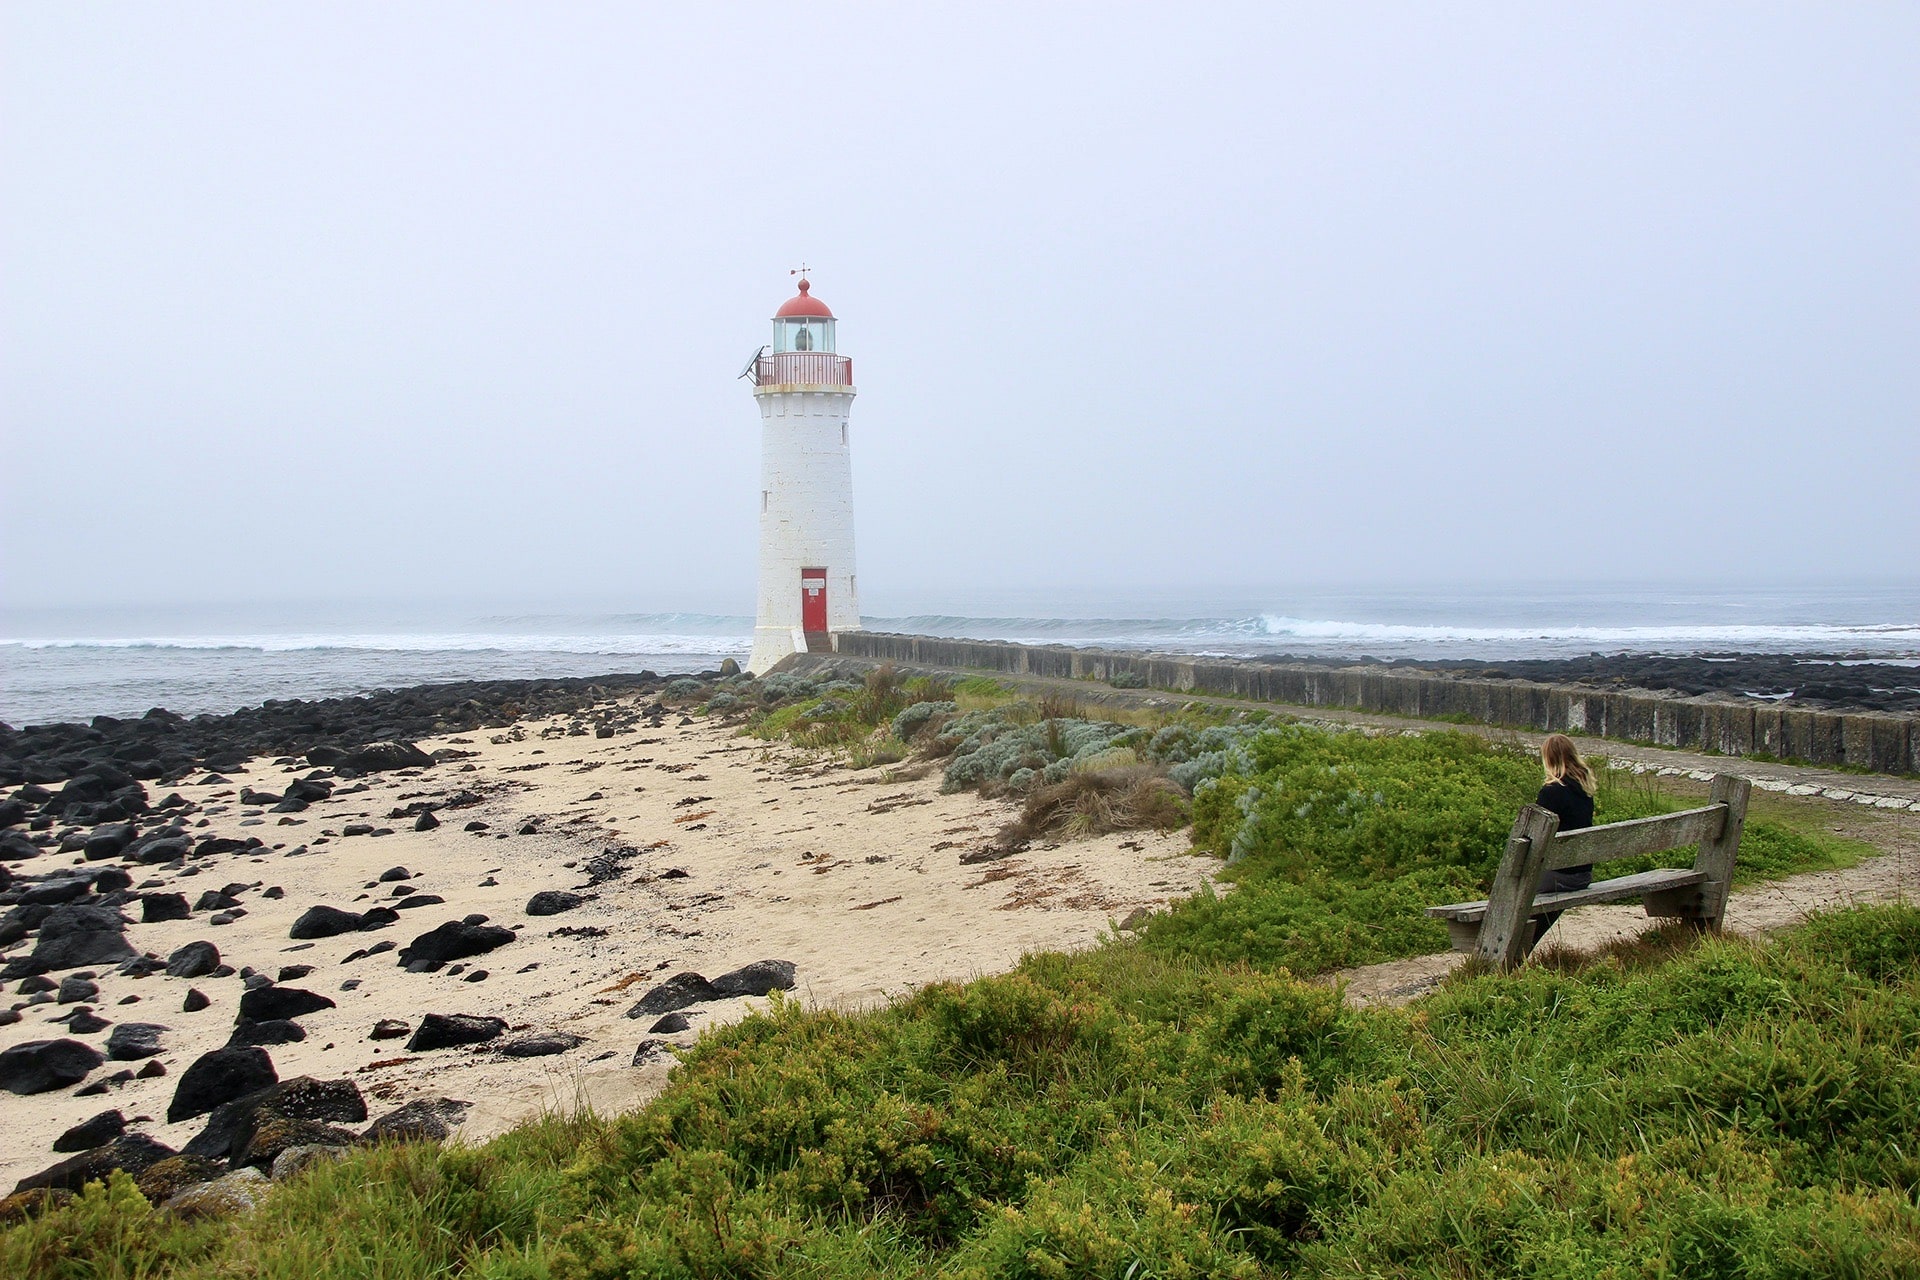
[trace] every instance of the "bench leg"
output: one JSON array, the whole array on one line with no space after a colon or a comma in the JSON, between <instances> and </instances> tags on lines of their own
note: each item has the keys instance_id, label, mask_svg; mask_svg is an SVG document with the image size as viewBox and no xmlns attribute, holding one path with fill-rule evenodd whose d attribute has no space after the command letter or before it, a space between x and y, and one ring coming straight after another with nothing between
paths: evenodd
<instances>
[{"instance_id":1,"label":"bench leg","mask_svg":"<svg viewBox=\"0 0 1920 1280\"><path fill-rule=\"evenodd\" d=\"M1658 918L1679 918L1699 924L1702 914L1701 891L1696 885L1683 888L1653 891L1644 896L1643 903L1646 916Z\"/></svg>"},{"instance_id":2,"label":"bench leg","mask_svg":"<svg viewBox=\"0 0 1920 1280\"><path fill-rule=\"evenodd\" d=\"M1694 868L1707 874L1707 879L1698 889L1699 898L1698 919L1702 927L1717 931L1721 928L1751 790L1751 781L1729 773L1714 776L1711 788L1710 802L1727 804L1727 811L1720 833L1715 839L1701 842Z\"/></svg>"},{"instance_id":3,"label":"bench leg","mask_svg":"<svg viewBox=\"0 0 1920 1280\"><path fill-rule=\"evenodd\" d=\"M1505 855L1495 875L1477 941L1476 952L1492 967L1504 970L1517 966L1526 956L1531 938L1530 912L1540 877L1559 824L1559 816L1539 806L1530 804L1522 808L1511 831Z\"/></svg>"},{"instance_id":4,"label":"bench leg","mask_svg":"<svg viewBox=\"0 0 1920 1280\"><path fill-rule=\"evenodd\" d=\"M1453 951L1472 954L1477 948L1481 927L1480 923L1470 923L1453 920L1447 922Z\"/></svg>"}]
</instances>

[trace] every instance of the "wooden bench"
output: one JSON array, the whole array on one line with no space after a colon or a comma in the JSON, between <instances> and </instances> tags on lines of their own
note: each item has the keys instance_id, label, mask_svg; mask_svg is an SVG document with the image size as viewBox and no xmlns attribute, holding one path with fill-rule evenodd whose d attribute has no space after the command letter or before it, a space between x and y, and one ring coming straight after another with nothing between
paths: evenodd
<instances>
[{"instance_id":1,"label":"wooden bench","mask_svg":"<svg viewBox=\"0 0 1920 1280\"><path fill-rule=\"evenodd\" d=\"M1521 808L1486 900L1427 907L1427 914L1447 920L1455 950L1476 953L1494 966L1507 970L1526 957L1532 917L1584 905L1641 899L1649 916L1682 918L1704 929L1720 929L1751 788L1749 779L1723 773L1714 777L1708 805L1667 815L1608 824L1571 832L1558 832L1559 816L1534 804ZM1616 860L1695 845L1699 850L1692 868L1656 870L1594 882L1589 888L1555 893L1535 893L1543 871Z\"/></svg>"}]
</instances>

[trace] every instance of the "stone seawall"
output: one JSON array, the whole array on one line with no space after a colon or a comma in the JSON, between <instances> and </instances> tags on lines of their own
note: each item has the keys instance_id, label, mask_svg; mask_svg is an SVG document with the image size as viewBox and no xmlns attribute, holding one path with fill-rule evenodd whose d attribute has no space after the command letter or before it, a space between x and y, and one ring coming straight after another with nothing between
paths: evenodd
<instances>
[{"instance_id":1,"label":"stone seawall","mask_svg":"<svg viewBox=\"0 0 1920 1280\"><path fill-rule=\"evenodd\" d=\"M1060 646L1041 646L860 631L835 634L835 649L843 655L901 663L1022 675L1103 680L1124 672L1137 674L1151 687L1229 696L1301 706L1348 709L1419 718L1461 718L1487 724L1576 733L1735 755L1759 753L1821 765L1848 765L1889 773L1920 773L1920 717L1878 713L1828 712L1761 703L1664 695L1646 691L1613 692L1508 679L1455 678L1375 667L1204 658Z\"/></svg>"}]
</instances>

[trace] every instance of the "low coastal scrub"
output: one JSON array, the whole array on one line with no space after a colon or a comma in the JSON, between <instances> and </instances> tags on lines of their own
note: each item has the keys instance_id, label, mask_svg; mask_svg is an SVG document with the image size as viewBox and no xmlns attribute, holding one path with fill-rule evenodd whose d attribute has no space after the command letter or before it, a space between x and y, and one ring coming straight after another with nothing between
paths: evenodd
<instances>
[{"instance_id":1,"label":"low coastal scrub","mask_svg":"<svg viewBox=\"0 0 1920 1280\"><path fill-rule=\"evenodd\" d=\"M703 1036L652 1106L617 1118L546 1119L479 1148L390 1147L364 1151L276 1189L258 1213L226 1224L177 1221L151 1211L123 1179L0 1234L0 1274L56 1278L163 1276L792 1277L1503 1276L1908 1276L1920 1271L1920 1060L1920 910L1902 905L1833 912L1762 944L1679 933L1670 945L1455 981L1411 1009L1350 1010L1333 989L1242 964L1216 964L1122 942L1073 955L1036 955L1005 976L930 987L877 1012L851 1015L784 1004Z\"/></svg>"},{"instance_id":2,"label":"low coastal scrub","mask_svg":"<svg viewBox=\"0 0 1920 1280\"><path fill-rule=\"evenodd\" d=\"M1311 973L1446 949L1445 927L1421 914L1425 905L1483 897L1518 808L1532 799L1540 783L1540 765L1531 752L1452 732L1377 736L1276 724L1225 749L1193 790L1194 846L1225 858L1234 893L1193 897L1149 923L1143 942L1155 950ZM1804 823L1749 818L1734 879L1738 884L1849 865L1860 856L1860 846ZM1651 778L1620 770L1598 770L1597 821L1611 822L1675 811L1688 803L1656 788ZM1694 849L1601 864L1595 875L1604 878L1664 866L1692 865Z\"/></svg>"},{"instance_id":3,"label":"low coastal scrub","mask_svg":"<svg viewBox=\"0 0 1920 1280\"><path fill-rule=\"evenodd\" d=\"M1023 697L990 680L901 679L882 666L861 684L783 677L761 682L763 710L750 723L750 732L851 752L854 765L917 755L942 764L945 787L1021 797L1022 811L997 837L1002 846L1130 828L1172 829L1191 819L1195 849L1222 857L1233 893L1198 895L1151 919L1141 944L1158 953L1310 974L1447 949L1446 927L1422 913L1427 904L1483 897L1517 810L1533 799L1541 778L1532 750L1457 732L1371 734L1322 728L1197 704L1122 720L1094 718L1072 699ZM1742 841L1736 884L1852 865L1862 846L1783 815L1750 817ZM1689 803L1660 788L1652 776L1601 768L1596 820L1611 822L1671 812ZM1692 863L1694 848L1602 864L1600 878Z\"/></svg>"},{"instance_id":4,"label":"low coastal scrub","mask_svg":"<svg viewBox=\"0 0 1920 1280\"><path fill-rule=\"evenodd\" d=\"M550 1116L479 1147L398 1145L359 1150L275 1187L256 1213L228 1221L186 1221L155 1211L123 1176L0 1232L0 1274L75 1280L237 1276L613 1280L617 1277L1460 1277L1920 1275L1920 909L1903 905L1833 912L1760 944L1673 929L1590 956L1556 955L1511 975L1462 975L1413 1007L1357 1010L1309 974L1446 947L1422 906L1481 891L1514 815L1540 781L1533 759L1467 735L1371 736L1193 712L1138 723L1017 696L989 681L920 681L877 672L864 681L736 680L684 695L756 732L867 760L911 752L946 770L948 783L1018 794L1033 832L1069 834L1112 822L1191 823L1196 847L1226 857L1233 892L1187 899L1131 937L1072 954L1037 953L1003 976L929 986L878 1011L850 1014L787 1003L702 1035L652 1105L618 1117ZM1785 817L1753 817L1742 845L1743 879L1846 863L1855 848ZM1603 822L1682 807L1651 781L1603 770Z\"/></svg>"}]
</instances>

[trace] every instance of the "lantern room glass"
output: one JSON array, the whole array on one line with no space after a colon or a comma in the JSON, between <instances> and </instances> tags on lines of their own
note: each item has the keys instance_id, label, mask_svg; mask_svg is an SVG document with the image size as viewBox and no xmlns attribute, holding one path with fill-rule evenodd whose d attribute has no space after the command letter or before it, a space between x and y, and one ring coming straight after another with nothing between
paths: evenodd
<instances>
[{"instance_id":1,"label":"lantern room glass","mask_svg":"<svg viewBox=\"0 0 1920 1280\"><path fill-rule=\"evenodd\" d=\"M789 317L776 319L773 349L774 353L795 352L832 352L836 350L835 319L820 317Z\"/></svg>"}]
</instances>

